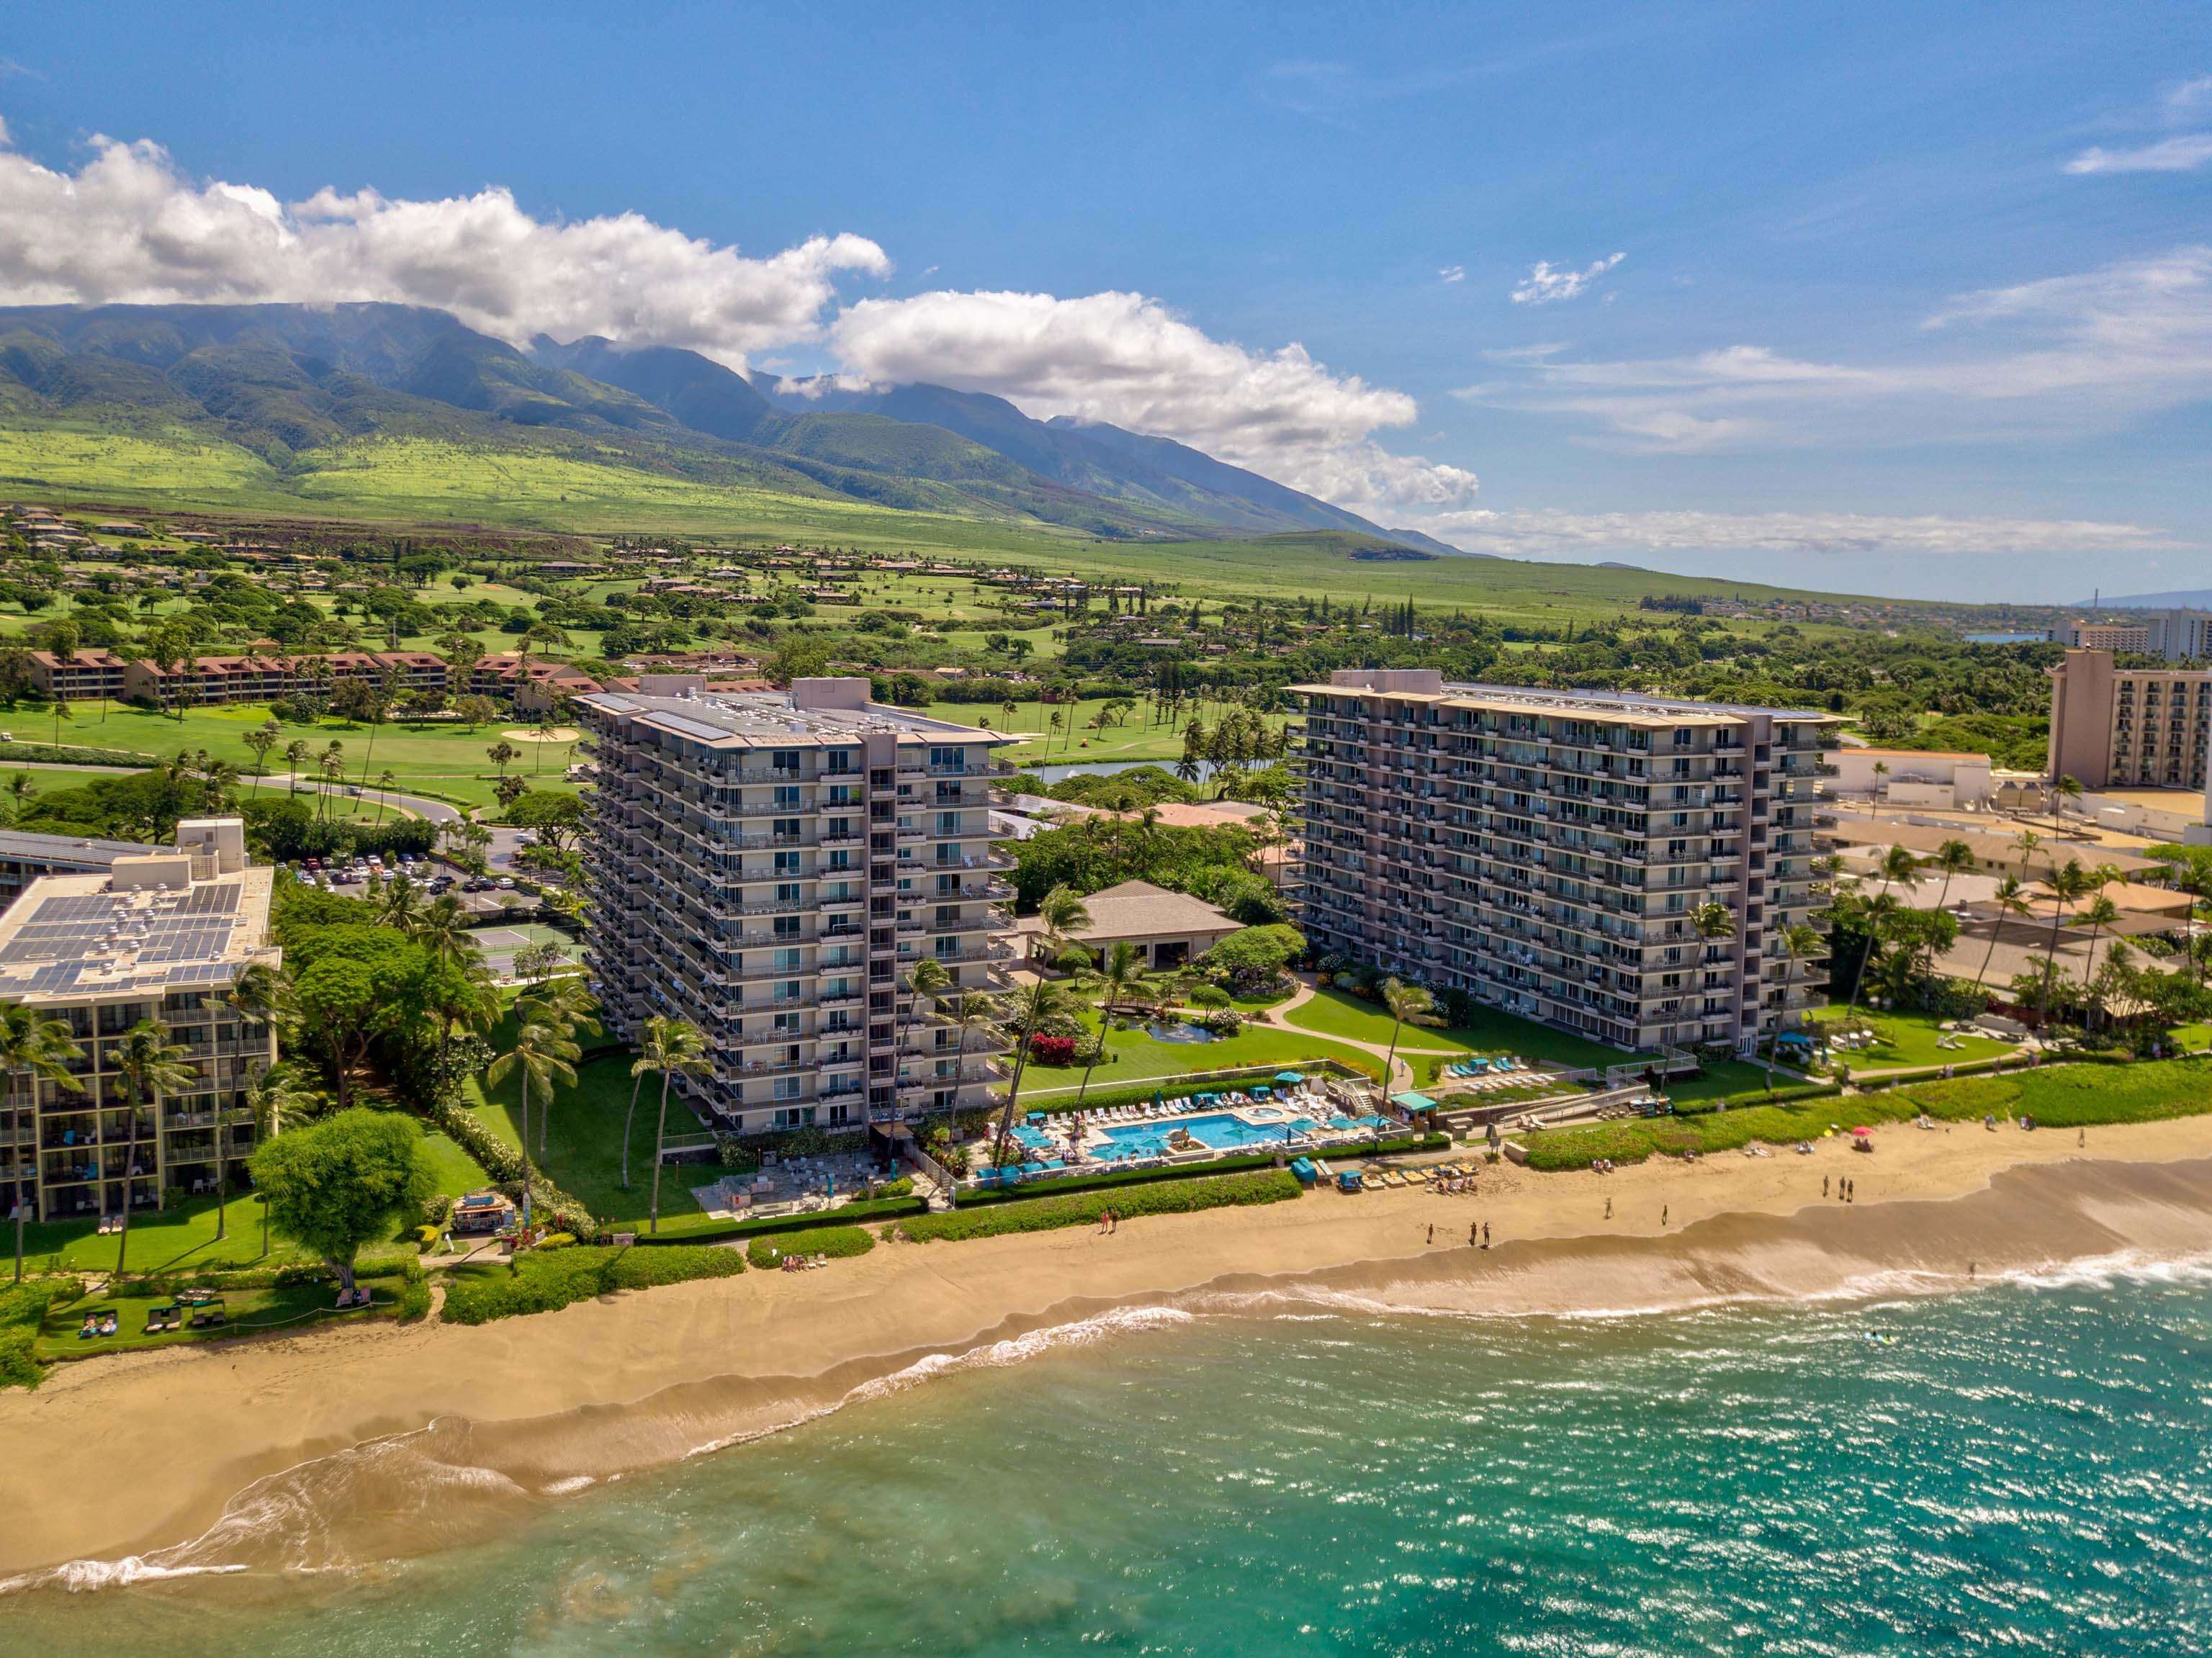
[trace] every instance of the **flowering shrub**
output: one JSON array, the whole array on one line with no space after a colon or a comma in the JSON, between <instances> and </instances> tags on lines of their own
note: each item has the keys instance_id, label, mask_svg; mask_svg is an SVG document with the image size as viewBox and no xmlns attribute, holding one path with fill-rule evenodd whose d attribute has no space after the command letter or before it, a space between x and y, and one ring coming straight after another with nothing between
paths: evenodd
<instances>
[{"instance_id":1,"label":"flowering shrub","mask_svg":"<svg viewBox=\"0 0 2212 1658\"><path fill-rule=\"evenodd\" d=\"M1036 1064L1051 1066L1072 1066L1076 1060L1077 1045L1075 1039L1069 1036L1039 1035L1031 1039L1030 1052L1031 1060Z\"/></svg>"}]
</instances>

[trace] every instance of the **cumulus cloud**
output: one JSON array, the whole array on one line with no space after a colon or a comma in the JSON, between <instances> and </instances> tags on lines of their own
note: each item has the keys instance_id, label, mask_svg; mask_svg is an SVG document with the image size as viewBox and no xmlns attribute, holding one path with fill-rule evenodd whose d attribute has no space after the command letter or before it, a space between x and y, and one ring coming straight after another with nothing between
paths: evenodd
<instances>
[{"instance_id":1,"label":"cumulus cloud","mask_svg":"<svg viewBox=\"0 0 2212 1658\"><path fill-rule=\"evenodd\" d=\"M2212 133L2180 134L2136 148L2114 150L2092 146L2069 161L2063 170L2075 175L2147 172L2166 173L2191 171L2212 161Z\"/></svg>"},{"instance_id":2,"label":"cumulus cloud","mask_svg":"<svg viewBox=\"0 0 2212 1658\"><path fill-rule=\"evenodd\" d=\"M816 337L841 272L887 273L890 264L880 246L857 234L822 235L758 259L626 214L563 223L532 217L501 188L426 202L330 191L288 204L260 187L188 179L159 145L95 137L90 159L75 174L48 168L12 150L0 152L0 296L15 304L398 301L445 309L477 330L517 343L540 332L685 346L740 367L750 352Z\"/></svg>"},{"instance_id":3,"label":"cumulus cloud","mask_svg":"<svg viewBox=\"0 0 2212 1658\"><path fill-rule=\"evenodd\" d=\"M1578 270L1571 268L1556 270L1547 262L1539 262L1532 267L1528 276L1511 290L1510 298L1515 304L1549 304L1571 300L1586 292L1597 280L1621 263L1626 253L1617 252Z\"/></svg>"},{"instance_id":4,"label":"cumulus cloud","mask_svg":"<svg viewBox=\"0 0 2212 1658\"><path fill-rule=\"evenodd\" d=\"M1418 527L1467 551L1518 557L1586 557L1620 552L1656 554L1746 551L1829 556L1906 555L1932 557L2005 554L2144 552L2175 546L2161 530L2128 523L1988 517L1895 516L1813 512L1736 513L1698 510L1590 513L1546 510L1463 510L1424 517Z\"/></svg>"},{"instance_id":5,"label":"cumulus cloud","mask_svg":"<svg viewBox=\"0 0 2212 1658\"><path fill-rule=\"evenodd\" d=\"M1454 393L1469 403L1585 419L1597 444L1635 452L1677 452L1715 449L2063 437L2184 404L2212 393L2212 247L2198 246L2077 273L1965 295L1918 325L1927 349L1887 361L1855 364L1800 359L1765 346L1745 344L1665 359L1577 360L1557 346L1491 356L1504 373Z\"/></svg>"},{"instance_id":6,"label":"cumulus cloud","mask_svg":"<svg viewBox=\"0 0 2212 1658\"><path fill-rule=\"evenodd\" d=\"M1036 293L939 291L902 299L865 299L844 309L831 329L829 346L850 374L877 386L924 381L1003 396L1033 416L1067 416L1184 440L1209 453L1344 504L1442 505L1465 501L1477 486L1471 472L1385 452L1370 440L1376 431L1409 425L1419 412L1410 396L1331 372L1296 343L1263 352L1212 337L1151 296L1115 290L1068 299Z\"/></svg>"}]
</instances>

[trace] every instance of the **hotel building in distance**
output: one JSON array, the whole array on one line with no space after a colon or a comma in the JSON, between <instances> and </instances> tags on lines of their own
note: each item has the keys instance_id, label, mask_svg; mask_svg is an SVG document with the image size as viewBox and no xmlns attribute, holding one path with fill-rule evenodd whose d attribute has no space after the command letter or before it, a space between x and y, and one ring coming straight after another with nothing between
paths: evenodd
<instances>
[{"instance_id":1,"label":"hotel building in distance","mask_svg":"<svg viewBox=\"0 0 2212 1658\"><path fill-rule=\"evenodd\" d=\"M645 676L636 693L600 693L577 701L593 733L599 773L582 847L594 918L586 959L611 1029L629 1041L656 1012L690 1020L706 1034L714 1069L686 1091L720 1127L738 1133L879 1122L989 1102L990 1085L1002 1076L997 1034L971 1029L963 1054L958 1027L908 987L915 963L934 957L960 990L1002 989L1012 958L1010 858L993 848L989 814L997 780L1012 768L992 756L1010 737L870 701L866 678L799 679L788 692L708 694L699 676Z\"/></svg>"},{"instance_id":2,"label":"hotel building in distance","mask_svg":"<svg viewBox=\"0 0 2212 1658\"><path fill-rule=\"evenodd\" d=\"M1824 999L1825 960L1785 961L1784 930L1810 921L1821 900L1813 861L1823 847L1817 780L1826 769L1820 738L1837 718L1817 712L1724 706L1630 694L1447 683L1436 670L1339 670L1326 684L1304 684L1303 922L1312 945L1437 989L1455 987L1489 1005L1629 1051L1720 1044L1741 1052ZM1732 936L1702 937L1693 918L1710 902L1731 913Z\"/></svg>"}]
</instances>

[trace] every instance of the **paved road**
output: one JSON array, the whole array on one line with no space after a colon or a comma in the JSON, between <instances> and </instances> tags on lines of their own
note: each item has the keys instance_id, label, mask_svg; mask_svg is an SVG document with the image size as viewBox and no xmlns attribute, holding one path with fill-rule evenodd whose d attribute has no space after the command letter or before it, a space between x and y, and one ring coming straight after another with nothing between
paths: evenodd
<instances>
[{"instance_id":1,"label":"paved road","mask_svg":"<svg viewBox=\"0 0 2212 1658\"><path fill-rule=\"evenodd\" d=\"M465 815L447 802L372 787L358 788L352 785L331 784L322 779L281 774L261 780L264 786L287 787L295 782L301 789L345 795L358 794L359 798L399 807L436 824L459 820Z\"/></svg>"}]
</instances>

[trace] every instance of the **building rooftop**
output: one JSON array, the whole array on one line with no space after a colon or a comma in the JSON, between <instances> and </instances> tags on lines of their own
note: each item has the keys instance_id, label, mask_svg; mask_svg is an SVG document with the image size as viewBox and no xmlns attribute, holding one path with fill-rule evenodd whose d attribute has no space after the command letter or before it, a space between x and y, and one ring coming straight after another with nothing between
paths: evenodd
<instances>
[{"instance_id":1,"label":"building rooftop","mask_svg":"<svg viewBox=\"0 0 2212 1658\"><path fill-rule=\"evenodd\" d=\"M1382 685L1367 686L1347 676L1346 682L1291 686L1292 691L1340 695L1351 692L1507 712L1553 713L1583 718L1601 718L1615 723L1658 727L1729 725L1741 718L1763 715L1790 722L1840 725L1844 718L1824 711L1697 701L1636 692L1601 689L1552 689L1431 679L1425 686L1402 683L1419 677L1411 671L1387 671Z\"/></svg>"},{"instance_id":2,"label":"building rooftop","mask_svg":"<svg viewBox=\"0 0 2212 1658\"><path fill-rule=\"evenodd\" d=\"M691 690L683 695L606 691L578 698L580 704L605 714L625 718L705 745L744 748L772 745L805 747L848 744L866 735L890 735L923 741L1006 744L1019 740L1005 733L935 719L913 711L866 701L865 688L836 706L817 699L834 694L808 692L807 685L866 685L866 681L801 682L800 690L735 693Z\"/></svg>"},{"instance_id":3,"label":"building rooftop","mask_svg":"<svg viewBox=\"0 0 2212 1658\"><path fill-rule=\"evenodd\" d=\"M1067 935L1079 942L1109 942L1117 939L1237 930L1238 924L1218 908L1188 895L1174 892L1140 880L1131 880L1090 895L1082 901L1091 919L1091 925ZM1042 920L1032 915L1016 923L1017 930L1026 933L1042 932Z\"/></svg>"},{"instance_id":4,"label":"building rooftop","mask_svg":"<svg viewBox=\"0 0 2212 1658\"><path fill-rule=\"evenodd\" d=\"M267 944L272 871L252 867L203 879L190 877L190 855L133 847L162 879L138 883L122 875L85 874L43 876L0 917L0 1001L40 1003L226 986L249 961L276 964L280 953Z\"/></svg>"},{"instance_id":5,"label":"building rooftop","mask_svg":"<svg viewBox=\"0 0 2212 1658\"><path fill-rule=\"evenodd\" d=\"M155 849L140 843L73 836L44 835L11 829L0 829L0 859L52 859L59 861L110 863L115 858L144 854Z\"/></svg>"}]
</instances>

